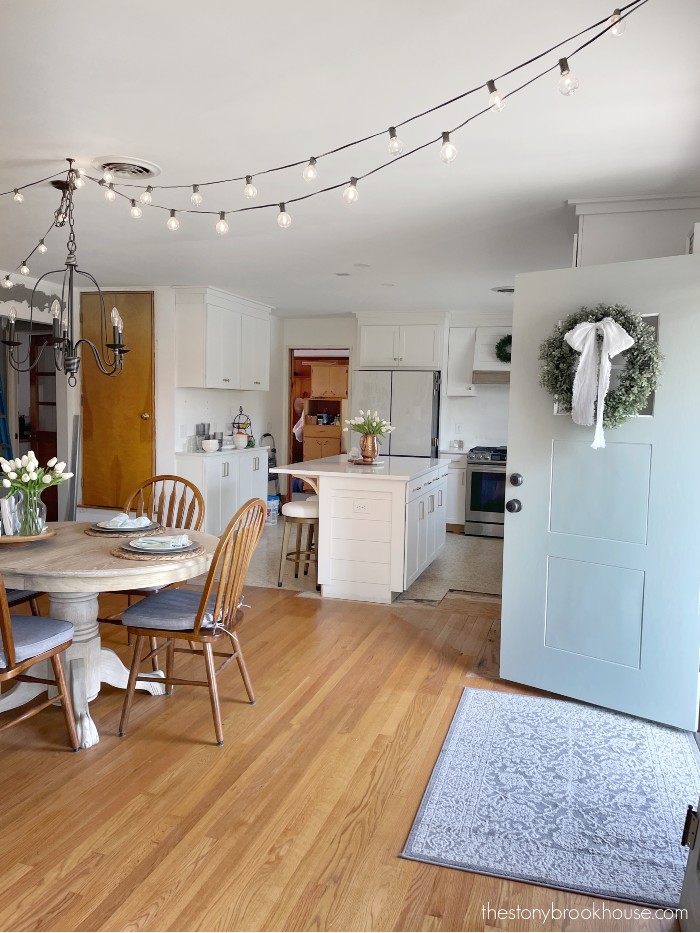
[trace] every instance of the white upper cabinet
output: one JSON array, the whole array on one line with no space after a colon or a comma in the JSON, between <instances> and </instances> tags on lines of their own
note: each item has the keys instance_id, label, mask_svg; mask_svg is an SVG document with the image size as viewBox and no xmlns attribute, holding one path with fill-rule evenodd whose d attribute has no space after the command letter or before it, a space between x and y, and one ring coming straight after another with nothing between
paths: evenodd
<instances>
[{"instance_id":1,"label":"white upper cabinet","mask_svg":"<svg viewBox=\"0 0 700 933\"><path fill-rule=\"evenodd\" d=\"M504 325L503 326L481 327L476 328L476 335L473 370L478 371L510 371L510 363L504 363L498 360L495 351L496 343L504 336L512 333L512 327Z\"/></svg>"},{"instance_id":2,"label":"white upper cabinet","mask_svg":"<svg viewBox=\"0 0 700 933\"><path fill-rule=\"evenodd\" d=\"M476 340L476 327L451 327L449 331L446 395L451 397L476 395L476 391L472 376L473 371Z\"/></svg>"},{"instance_id":3,"label":"white upper cabinet","mask_svg":"<svg viewBox=\"0 0 700 933\"><path fill-rule=\"evenodd\" d=\"M269 390L270 354L270 320L242 314L241 323L241 356L240 389Z\"/></svg>"},{"instance_id":4,"label":"white upper cabinet","mask_svg":"<svg viewBox=\"0 0 700 933\"><path fill-rule=\"evenodd\" d=\"M267 309L215 289L203 288L176 288L176 386L188 387L269 390L270 323Z\"/></svg>"},{"instance_id":5,"label":"white upper cabinet","mask_svg":"<svg viewBox=\"0 0 700 933\"><path fill-rule=\"evenodd\" d=\"M368 366L394 368L398 367L440 369L442 360L442 324L408 324L402 325L374 324L360 324L360 366Z\"/></svg>"}]
</instances>

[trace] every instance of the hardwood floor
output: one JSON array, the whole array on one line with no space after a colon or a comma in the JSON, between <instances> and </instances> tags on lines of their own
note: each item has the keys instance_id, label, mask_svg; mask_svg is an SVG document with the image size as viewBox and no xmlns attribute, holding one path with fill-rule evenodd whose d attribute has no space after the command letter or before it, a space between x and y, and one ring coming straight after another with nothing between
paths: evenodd
<instances>
[{"instance_id":1,"label":"hardwood floor","mask_svg":"<svg viewBox=\"0 0 700 933\"><path fill-rule=\"evenodd\" d=\"M67 747L60 710L52 708L1 736L2 829L6 842L0 857L0 928L7 930L353 930L678 929L673 921L504 921L482 916L485 905L497 908L589 908L600 900L405 860L399 856L464 686L515 690L497 677L499 602L490 598L447 597L438 608L406 603L385 607L308 598L285 590L248 589L246 601L252 605L239 632L258 700L252 707L234 665L219 680L226 745L216 748L207 692L197 687L178 687L171 698L136 694L127 738L117 736L123 693L105 686L90 708L101 735L99 746L73 754ZM128 661L124 631L104 625L103 640ZM103 601L102 615L115 610L115 597ZM179 669L185 677L196 661L188 659Z\"/></svg>"}]
</instances>

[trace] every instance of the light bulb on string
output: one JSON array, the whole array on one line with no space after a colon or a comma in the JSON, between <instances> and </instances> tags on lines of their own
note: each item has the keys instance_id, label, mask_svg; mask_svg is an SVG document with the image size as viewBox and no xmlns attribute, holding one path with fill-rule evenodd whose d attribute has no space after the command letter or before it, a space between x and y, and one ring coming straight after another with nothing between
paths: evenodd
<instances>
[{"instance_id":1,"label":"light bulb on string","mask_svg":"<svg viewBox=\"0 0 700 933\"><path fill-rule=\"evenodd\" d=\"M44 239L40 239L39 243L37 248L39 253L44 254L48 251L48 247L45 244Z\"/></svg>"},{"instance_id":2,"label":"light bulb on string","mask_svg":"<svg viewBox=\"0 0 700 933\"><path fill-rule=\"evenodd\" d=\"M31 273L30 272L26 259L25 261L20 267L19 271L21 275L27 276Z\"/></svg>"},{"instance_id":3,"label":"light bulb on string","mask_svg":"<svg viewBox=\"0 0 700 933\"><path fill-rule=\"evenodd\" d=\"M317 178L318 172L316 168L316 158L312 157L307 164L304 169L302 174L303 178L306 182L310 182L315 180Z\"/></svg>"},{"instance_id":4,"label":"light bulb on string","mask_svg":"<svg viewBox=\"0 0 700 933\"><path fill-rule=\"evenodd\" d=\"M179 219L177 218L175 210L171 208L170 215L166 223L167 228L171 231L176 231L179 229L180 225Z\"/></svg>"},{"instance_id":5,"label":"light bulb on string","mask_svg":"<svg viewBox=\"0 0 700 933\"><path fill-rule=\"evenodd\" d=\"M251 175L246 175L246 184L244 188L244 195L246 198L251 200L256 198L258 193L256 186L253 184Z\"/></svg>"},{"instance_id":6,"label":"light bulb on string","mask_svg":"<svg viewBox=\"0 0 700 933\"><path fill-rule=\"evenodd\" d=\"M279 204L279 212L277 220L278 226L283 229L289 228L292 222L292 218L286 210L284 201Z\"/></svg>"},{"instance_id":7,"label":"light bulb on string","mask_svg":"<svg viewBox=\"0 0 700 933\"><path fill-rule=\"evenodd\" d=\"M397 136L395 127L389 127L389 135L390 137L388 145L388 149L390 154L395 157L401 154L403 150L403 143Z\"/></svg>"},{"instance_id":8,"label":"light bulb on string","mask_svg":"<svg viewBox=\"0 0 700 933\"><path fill-rule=\"evenodd\" d=\"M109 168L105 168L103 172L102 180L106 184L111 184L114 180L114 174Z\"/></svg>"},{"instance_id":9,"label":"light bulb on string","mask_svg":"<svg viewBox=\"0 0 700 933\"><path fill-rule=\"evenodd\" d=\"M572 96L579 87L579 81L575 75L571 72L566 58L559 59L560 75L558 87L561 94L565 96Z\"/></svg>"},{"instance_id":10,"label":"light bulb on string","mask_svg":"<svg viewBox=\"0 0 700 933\"><path fill-rule=\"evenodd\" d=\"M219 215L219 220L215 226L216 233L222 236L229 232L229 225L225 218L225 212L221 211Z\"/></svg>"},{"instance_id":11,"label":"light bulb on string","mask_svg":"<svg viewBox=\"0 0 700 933\"><path fill-rule=\"evenodd\" d=\"M458 152L457 148L451 141L449 132L442 132L442 145L440 151L440 158L444 163L449 164L456 159Z\"/></svg>"},{"instance_id":12,"label":"light bulb on string","mask_svg":"<svg viewBox=\"0 0 700 933\"><path fill-rule=\"evenodd\" d=\"M625 30L626 20L622 16L620 8L616 8L608 21L610 35L617 38L622 36Z\"/></svg>"},{"instance_id":13,"label":"light bulb on string","mask_svg":"<svg viewBox=\"0 0 700 933\"><path fill-rule=\"evenodd\" d=\"M504 109L506 104L500 93L498 91L493 80L489 80L487 83L487 89L489 93L489 106L492 111L496 112L500 112Z\"/></svg>"},{"instance_id":14,"label":"light bulb on string","mask_svg":"<svg viewBox=\"0 0 700 933\"><path fill-rule=\"evenodd\" d=\"M116 199L116 193L112 183L109 183L106 188L105 193L105 199L109 202L114 202Z\"/></svg>"},{"instance_id":15,"label":"light bulb on string","mask_svg":"<svg viewBox=\"0 0 700 933\"><path fill-rule=\"evenodd\" d=\"M13 287L13 283L11 280L9 275L6 275L2 280L2 286L6 289L10 289Z\"/></svg>"},{"instance_id":16,"label":"light bulb on string","mask_svg":"<svg viewBox=\"0 0 700 933\"><path fill-rule=\"evenodd\" d=\"M357 202L359 198L359 193L357 187L357 177L351 177L349 185L344 189L342 197L345 203L349 205Z\"/></svg>"},{"instance_id":17,"label":"light bulb on string","mask_svg":"<svg viewBox=\"0 0 700 933\"><path fill-rule=\"evenodd\" d=\"M195 208L199 208L203 202L203 198L199 191L199 184L194 184L192 194L190 199L192 204Z\"/></svg>"},{"instance_id":18,"label":"light bulb on string","mask_svg":"<svg viewBox=\"0 0 700 933\"><path fill-rule=\"evenodd\" d=\"M24 201L24 196L16 187L14 190L14 195L13 200L18 203L23 203Z\"/></svg>"},{"instance_id":19,"label":"light bulb on string","mask_svg":"<svg viewBox=\"0 0 700 933\"><path fill-rule=\"evenodd\" d=\"M142 209L137 203L134 198L131 202L130 216L135 219L140 219L142 216Z\"/></svg>"},{"instance_id":20,"label":"light bulb on string","mask_svg":"<svg viewBox=\"0 0 700 933\"><path fill-rule=\"evenodd\" d=\"M144 204L152 204L152 186L149 185L144 192L142 192L138 199Z\"/></svg>"},{"instance_id":21,"label":"light bulb on string","mask_svg":"<svg viewBox=\"0 0 700 933\"><path fill-rule=\"evenodd\" d=\"M76 168L73 180L73 186L78 189L84 187L85 182L82 176L82 171Z\"/></svg>"}]
</instances>

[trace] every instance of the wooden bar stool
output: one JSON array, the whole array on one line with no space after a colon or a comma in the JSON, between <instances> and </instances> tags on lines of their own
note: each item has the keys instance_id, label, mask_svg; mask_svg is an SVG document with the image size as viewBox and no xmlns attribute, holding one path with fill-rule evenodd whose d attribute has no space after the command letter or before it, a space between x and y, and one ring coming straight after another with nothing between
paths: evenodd
<instances>
[{"instance_id":1,"label":"wooden bar stool","mask_svg":"<svg viewBox=\"0 0 700 933\"><path fill-rule=\"evenodd\" d=\"M303 563L304 575L308 575L308 569L311 562L317 563L316 543L318 539L319 507L318 497L312 497L306 500L286 502L282 507L282 513L284 517L284 530L278 581L278 587L282 587L282 581L286 560L293 561L295 566L295 578L299 577L299 566ZM292 526L296 526L296 546L294 550L288 550ZM305 526L307 530L306 539L306 547L302 549L302 535Z\"/></svg>"}]
</instances>

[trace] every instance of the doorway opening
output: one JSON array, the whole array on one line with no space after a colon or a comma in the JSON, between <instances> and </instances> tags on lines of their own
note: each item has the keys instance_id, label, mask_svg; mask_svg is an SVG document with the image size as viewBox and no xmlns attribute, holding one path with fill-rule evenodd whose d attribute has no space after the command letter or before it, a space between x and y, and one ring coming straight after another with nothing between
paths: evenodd
<instances>
[{"instance_id":1,"label":"doorway opening","mask_svg":"<svg viewBox=\"0 0 700 933\"><path fill-rule=\"evenodd\" d=\"M289 462L294 463L337 455L346 450L346 436L343 432L344 421L347 417L349 374L349 349L296 348L290 350L290 377L287 420ZM287 477L287 498L304 497L314 491L298 480Z\"/></svg>"}]
</instances>

